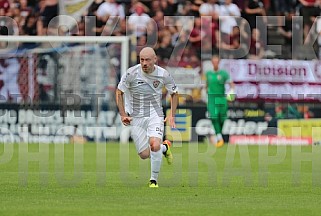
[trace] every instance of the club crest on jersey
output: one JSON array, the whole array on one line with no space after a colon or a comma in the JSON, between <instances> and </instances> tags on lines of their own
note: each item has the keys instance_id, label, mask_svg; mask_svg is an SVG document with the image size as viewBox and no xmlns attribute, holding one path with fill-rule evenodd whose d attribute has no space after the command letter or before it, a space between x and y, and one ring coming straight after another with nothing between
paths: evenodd
<instances>
[{"instance_id":1,"label":"club crest on jersey","mask_svg":"<svg viewBox=\"0 0 321 216\"><path fill-rule=\"evenodd\" d=\"M159 86L160 82L161 81L156 80L152 82L154 83L153 84L154 88L157 88Z\"/></svg>"}]
</instances>

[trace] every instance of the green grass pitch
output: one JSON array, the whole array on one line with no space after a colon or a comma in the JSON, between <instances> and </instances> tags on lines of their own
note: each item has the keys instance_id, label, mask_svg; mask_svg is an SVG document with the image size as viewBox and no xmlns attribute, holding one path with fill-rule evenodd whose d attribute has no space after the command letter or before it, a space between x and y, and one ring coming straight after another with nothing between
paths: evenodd
<instances>
[{"instance_id":1,"label":"green grass pitch","mask_svg":"<svg viewBox=\"0 0 321 216\"><path fill-rule=\"evenodd\" d=\"M222 148L217 149L204 143L196 144L180 144L174 143L173 151L174 155L174 164L169 167L164 159L159 180L159 189L147 188L150 173L149 168L149 160L142 161L138 158L133 144L121 144L116 143L98 144L89 143L84 145L78 144L54 145L38 144L0 144L0 215L119 215L300 215L321 215L321 146L301 147L279 146L238 146L226 145Z\"/></svg>"}]
</instances>

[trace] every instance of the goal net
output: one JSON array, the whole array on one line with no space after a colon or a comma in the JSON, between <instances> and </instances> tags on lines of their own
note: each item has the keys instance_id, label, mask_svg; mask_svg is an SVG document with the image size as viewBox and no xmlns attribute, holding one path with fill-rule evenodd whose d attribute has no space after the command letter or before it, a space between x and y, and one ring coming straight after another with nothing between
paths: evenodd
<instances>
[{"instance_id":1,"label":"goal net","mask_svg":"<svg viewBox=\"0 0 321 216\"><path fill-rule=\"evenodd\" d=\"M47 36L43 37L35 36L0 36L0 94L2 103L47 104L76 103L82 105L88 105L99 99L103 103L110 104L113 93L121 75L121 71L125 71L128 67L130 49L129 44L129 37L91 37Z\"/></svg>"}]
</instances>

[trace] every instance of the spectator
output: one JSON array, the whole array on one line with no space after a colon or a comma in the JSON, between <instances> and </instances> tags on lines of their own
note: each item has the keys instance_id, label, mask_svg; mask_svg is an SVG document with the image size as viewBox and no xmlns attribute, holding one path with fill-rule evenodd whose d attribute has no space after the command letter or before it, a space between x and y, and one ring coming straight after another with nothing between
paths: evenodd
<instances>
[{"instance_id":1,"label":"spectator","mask_svg":"<svg viewBox=\"0 0 321 216\"><path fill-rule=\"evenodd\" d=\"M56 22L51 22L51 21L54 17L58 16L58 0L40 0L40 2L42 2L43 9L39 9L41 10L41 15L40 13L41 19L38 20L39 23L38 28L38 34L42 35L51 34L51 30L56 30L57 24L58 26L57 19ZM53 29L47 28L49 27L49 23L50 23L50 27L55 29Z\"/></svg>"},{"instance_id":2,"label":"spectator","mask_svg":"<svg viewBox=\"0 0 321 216\"><path fill-rule=\"evenodd\" d=\"M191 11L190 9L190 14L196 17L199 17L200 15L199 10L200 6L204 3L202 0L194 0L193 2L192 0Z\"/></svg>"},{"instance_id":3,"label":"spectator","mask_svg":"<svg viewBox=\"0 0 321 216\"><path fill-rule=\"evenodd\" d=\"M257 16L266 16L266 12L265 11L263 2L260 0L246 0L245 3L245 17L249 23L251 30L258 27L256 22ZM262 21L267 21L263 18L264 20Z\"/></svg>"},{"instance_id":4,"label":"spectator","mask_svg":"<svg viewBox=\"0 0 321 216\"><path fill-rule=\"evenodd\" d=\"M234 3L237 5L241 12L243 18L243 16L245 5L245 0L233 0L233 4Z\"/></svg>"},{"instance_id":5,"label":"spectator","mask_svg":"<svg viewBox=\"0 0 321 216\"><path fill-rule=\"evenodd\" d=\"M118 23L119 19L121 21L125 19L125 11L122 5L118 4L115 0L105 0L105 2L101 4L100 5L97 10L96 13L97 18L96 29L95 28L96 35L105 35L109 36L113 34L113 29ZM98 1L97 4L99 4Z\"/></svg>"},{"instance_id":6,"label":"spectator","mask_svg":"<svg viewBox=\"0 0 321 216\"><path fill-rule=\"evenodd\" d=\"M248 58L251 59L262 59L264 56L264 50L263 43L260 36L260 31L257 29L253 29L252 31L250 47L249 54Z\"/></svg>"},{"instance_id":7,"label":"spectator","mask_svg":"<svg viewBox=\"0 0 321 216\"><path fill-rule=\"evenodd\" d=\"M218 4L217 5L217 0L207 0L207 2L200 5L199 12L201 16L212 16L213 19L216 20L218 19L220 8Z\"/></svg>"},{"instance_id":8,"label":"spectator","mask_svg":"<svg viewBox=\"0 0 321 216\"><path fill-rule=\"evenodd\" d=\"M193 2L189 1L185 1L184 3L179 5L180 10L179 8L177 15L180 16L189 16L198 17L200 16L199 11L199 9L200 5L204 2L200 1L197 1Z\"/></svg>"},{"instance_id":9,"label":"spectator","mask_svg":"<svg viewBox=\"0 0 321 216\"><path fill-rule=\"evenodd\" d=\"M210 59L212 58L212 54L214 53L218 53L219 37L219 31L217 22L213 22L212 19L204 18L202 18L202 29L204 32L204 36L202 45L203 47L206 42L204 41L211 41L212 49L213 49L211 54L210 52Z\"/></svg>"},{"instance_id":10,"label":"spectator","mask_svg":"<svg viewBox=\"0 0 321 216\"><path fill-rule=\"evenodd\" d=\"M170 61L177 62L180 60L182 51L187 45L188 43L188 34L187 32L183 30L184 31L179 32L178 31L176 35L175 33L176 38L172 38L172 43L175 48L173 51L174 59L170 59L172 60Z\"/></svg>"},{"instance_id":11,"label":"spectator","mask_svg":"<svg viewBox=\"0 0 321 216\"><path fill-rule=\"evenodd\" d=\"M232 3L232 0L225 0L225 4L221 5L220 8L220 31L224 34L228 34L229 36L232 32L234 26L237 26L236 18L234 17L241 17L240 10L236 4Z\"/></svg>"},{"instance_id":12,"label":"spectator","mask_svg":"<svg viewBox=\"0 0 321 216\"><path fill-rule=\"evenodd\" d=\"M311 17L314 16L316 8L315 7L315 6L317 2L316 0L299 0L299 1L301 5L300 11L300 15L303 17L304 33L304 37L305 39L308 34L310 29L311 29L312 23Z\"/></svg>"},{"instance_id":13,"label":"spectator","mask_svg":"<svg viewBox=\"0 0 321 216\"><path fill-rule=\"evenodd\" d=\"M292 18L295 14L294 15L294 11L290 11L290 12L286 14L285 19L285 24L284 26L280 26L278 27L278 31L284 39L284 43L282 47L282 54L283 58L287 59L291 59L292 57L292 39L293 35L292 30Z\"/></svg>"},{"instance_id":14,"label":"spectator","mask_svg":"<svg viewBox=\"0 0 321 216\"><path fill-rule=\"evenodd\" d=\"M121 18L119 19L125 19L125 11L122 5L119 4L115 1L117 0L105 0L105 2L101 4L98 8L96 13L98 18L102 20L105 24L107 22L110 16L117 16Z\"/></svg>"},{"instance_id":15,"label":"spectator","mask_svg":"<svg viewBox=\"0 0 321 216\"><path fill-rule=\"evenodd\" d=\"M1 16L5 16L8 12L10 8L10 2L7 0L0 0L0 6L1 12Z\"/></svg>"},{"instance_id":16,"label":"spectator","mask_svg":"<svg viewBox=\"0 0 321 216\"><path fill-rule=\"evenodd\" d=\"M24 23L24 19L21 16L21 12L19 8L19 4L17 3L11 3L10 5L10 9L7 14L7 16L13 18L14 20L18 26L19 27L14 29L15 33L13 34L18 35L20 34L22 30L21 28Z\"/></svg>"},{"instance_id":17,"label":"spectator","mask_svg":"<svg viewBox=\"0 0 321 216\"><path fill-rule=\"evenodd\" d=\"M128 15L135 13L135 5L141 1L138 0L131 0L130 3L130 7L128 13L125 14Z\"/></svg>"},{"instance_id":18,"label":"spectator","mask_svg":"<svg viewBox=\"0 0 321 216\"><path fill-rule=\"evenodd\" d=\"M97 35L95 36L99 36L102 34L103 26L104 26L106 22L104 22L100 19L98 18L97 13L98 8L104 3L104 0L94 0L87 10L83 15L84 16L89 16L86 20L85 24L86 28L85 31L85 35L92 36Z\"/></svg>"},{"instance_id":19,"label":"spectator","mask_svg":"<svg viewBox=\"0 0 321 216\"><path fill-rule=\"evenodd\" d=\"M197 54L195 51L191 46L190 44L187 44L185 48L180 50L176 56L176 60L178 61L178 67L185 67L194 68L200 65L200 62L198 56L197 58Z\"/></svg>"},{"instance_id":20,"label":"spectator","mask_svg":"<svg viewBox=\"0 0 321 216\"><path fill-rule=\"evenodd\" d=\"M155 16L152 17L154 21L155 21L157 26L159 30L162 30L164 27L164 15L163 11L159 10L158 10L155 12Z\"/></svg>"},{"instance_id":21,"label":"spectator","mask_svg":"<svg viewBox=\"0 0 321 216\"><path fill-rule=\"evenodd\" d=\"M85 36L86 32L85 34L85 23L84 19L80 19L82 20L78 21L78 25L77 23L78 28L78 32L76 32L76 36Z\"/></svg>"},{"instance_id":22,"label":"spectator","mask_svg":"<svg viewBox=\"0 0 321 216\"><path fill-rule=\"evenodd\" d=\"M218 53L218 51L215 46L213 48L212 43L212 42L210 38L204 38L204 40L202 42L201 55L201 59L202 61L206 60L210 60L213 54L214 53Z\"/></svg>"},{"instance_id":23,"label":"spectator","mask_svg":"<svg viewBox=\"0 0 321 216\"><path fill-rule=\"evenodd\" d=\"M174 0L160 0L160 7L164 14L164 16L174 16L172 15L176 14L177 9L177 5Z\"/></svg>"},{"instance_id":24,"label":"spectator","mask_svg":"<svg viewBox=\"0 0 321 216\"><path fill-rule=\"evenodd\" d=\"M275 14L275 15L280 16L284 15L285 13L291 11L289 10L293 9L292 0L274 0L272 1ZM292 5L292 9L291 7Z\"/></svg>"},{"instance_id":25,"label":"spectator","mask_svg":"<svg viewBox=\"0 0 321 216\"><path fill-rule=\"evenodd\" d=\"M150 16L149 15L145 13L145 8L143 4L139 2L135 6L135 13L129 16L128 20L129 30L134 33L137 37L141 37L141 36L146 34L146 29L148 24L151 20Z\"/></svg>"},{"instance_id":26,"label":"spectator","mask_svg":"<svg viewBox=\"0 0 321 216\"><path fill-rule=\"evenodd\" d=\"M114 30L112 35L117 36L122 36L126 35L126 20L120 20L120 22L117 28Z\"/></svg>"},{"instance_id":27,"label":"spectator","mask_svg":"<svg viewBox=\"0 0 321 216\"><path fill-rule=\"evenodd\" d=\"M147 43L147 39L146 35L142 35L137 39L137 43L136 52L138 55L144 47L145 47ZM139 60L139 56L137 56L138 61Z\"/></svg>"},{"instance_id":28,"label":"spectator","mask_svg":"<svg viewBox=\"0 0 321 216\"><path fill-rule=\"evenodd\" d=\"M150 21L152 22L148 22L146 31L147 43L146 45L150 47L155 47L157 45L158 35L157 30L157 26L154 22Z\"/></svg>"},{"instance_id":29,"label":"spectator","mask_svg":"<svg viewBox=\"0 0 321 216\"><path fill-rule=\"evenodd\" d=\"M26 0L21 0L19 1L20 5L20 15L25 19L29 16L32 11L32 10L28 5L28 1Z\"/></svg>"},{"instance_id":30,"label":"spectator","mask_svg":"<svg viewBox=\"0 0 321 216\"><path fill-rule=\"evenodd\" d=\"M294 10L294 7L293 0L273 0L273 6L275 13L278 17L278 26L282 26L282 18L285 17Z\"/></svg>"},{"instance_id":31,"label":"spectator","mask_svg":"<svg viewBox=\"0 0 321 216\"><path fill-rule=\"evenodd\" d=\"M100 6L104 3L104 0L94 0L90 6L89 7L87 11L84 15L87 16L97 16L97 11Z\"/></svg>"},{"instance_id":32,"label":"spectator","mask_svg":"<svg viewBox=\"0 0 321 216\"><path fill-rule=\"evenodd\" d=\"M243 44L242 46L240 39L241 37L240 28L236 26L232 28L234 29L230 35L224 34L226 35L222 35L221 42L219 43L220 49L220 53L222 58L238 58L245 57L246 55L246 49ZM238 50L237 52L236 54L236 50Z\"/></svg>"},{"instance_id":33,"label":"spectator","mask_svg":"<svg viewBox=\"0 0 321 216\"><path fill-rule=\"evenodd\" d=\"M162 37L159 45L157 49L156 48L156 53L159 59L158 60L165 63L169 60L171 56L173 51L173 47L171 43L171 35L169 34L165 35L167 36Z\"/></svg>"},{"instance_id":34,"label":"spectator","mask_svg":"<svg viewBox=\"0 0 321 216\"><path fill-rule=\"evenodd\" d=\"M151 17L155 17L157 12L160 11L162 11L160 7L160 1L152 1L151 3L151 7L149 13L147 14ZM134 13L134 10L133 11Z\"/></svg>"},{"instance_id":35,"label":"spectator","mask_svg":"<svg viewBox=\"0 0 321 216\"><path fill-rule=\"evenodd\" d=\"M189 42L190 42L193 49L195 49L196 52L199 58L200 58L201 52L201 42L205 35L203 31L202 33L201 19L200 17L196 17L195 19L194 26L193 30L192 30L189 38Z\"/></svg>"},{"instance_id":36,"label":"spectator","mask_svg":"<svg viewBox=\"0 0 321 216\"><path fill-rule=\"evenodd\" d=\"M41 16L39 15L43 12L46 5L46 4L45 0L39 0L33 9L35 14L38 16Z\"/></svg>"},{"instance_id":37,"label":"spectator","mask_svg":"<svg viewBox=\"0 0 321 216\"><path fill-rule=\"evenodd\" d=\"M22 29L22 34L26 35L30 35L34 36L38 35L37 30L37 17L35 15L31 14L26 18L26 19L25 23Z\"/></svg>"}]
</instances>

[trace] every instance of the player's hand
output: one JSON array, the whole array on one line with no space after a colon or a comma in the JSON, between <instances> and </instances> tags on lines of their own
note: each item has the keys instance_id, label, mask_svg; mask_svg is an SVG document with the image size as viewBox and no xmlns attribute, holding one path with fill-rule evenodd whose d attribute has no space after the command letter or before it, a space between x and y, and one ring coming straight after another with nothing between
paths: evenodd
<instances>
[{"instance_id":1,"label":"player's hand","mask_svg":"<svg viewBox=\"0 0 321 216\"><path fill-rule=\"evenodd\" d=\"M169 121L169 123L171 127L172 128L176 128L175 119L175 117L171 116L169 116L165 118L164 121L164 122Z\"/></svg>"},{"instance_id":2,"label":"player's hand","mask_svg":"<svg viewBox=\"0 0 321 216\"><path fill-rule=\"evenodd\" d=\"M130 125L131 120L132 122L132 117L125 116L121 116L121 120L124 125L126 126Z\"/></svg>"}]
</instances>

